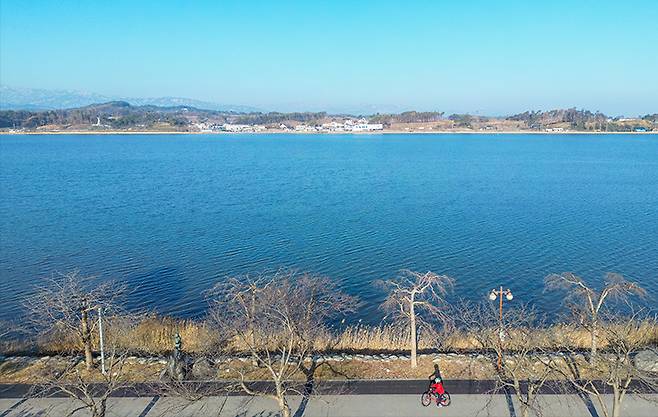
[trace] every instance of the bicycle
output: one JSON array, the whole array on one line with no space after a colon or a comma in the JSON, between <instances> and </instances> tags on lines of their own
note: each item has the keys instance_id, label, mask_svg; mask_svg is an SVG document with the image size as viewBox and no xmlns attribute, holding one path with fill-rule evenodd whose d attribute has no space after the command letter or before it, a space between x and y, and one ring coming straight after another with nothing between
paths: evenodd
<instances>
[{"instance_id":1,"label":"bicycle","mask_svg":"<svg viewBox=\"0 0 658 417\"><path fill-rule=\"evenodd\" d=\"M421 396L421 404L426 407L430 405L433 399L436 401L437 406L442 407L446 407L450 405L451 401L450 394L443 389L443 383L437 384L430 383L428 390L424 392Z\"/></svg>"}]
</instances>

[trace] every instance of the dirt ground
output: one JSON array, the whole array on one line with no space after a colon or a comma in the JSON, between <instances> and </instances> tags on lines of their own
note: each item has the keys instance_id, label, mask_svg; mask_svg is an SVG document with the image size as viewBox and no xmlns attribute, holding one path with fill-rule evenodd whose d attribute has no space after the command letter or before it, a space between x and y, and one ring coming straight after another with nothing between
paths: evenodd
<instances>
[{"instance_id":1,"label":"dirt ground","mask_svg":"<svg viewBox=\"0 0 658 417\"><path fill-rule=\"evenodd\" d=\"M409 358L366 360L355 358L349 359L322 361L316 366L314 377L318 380L370 379L426 379L434 370L434 364L438 364L445 379L487 379L493 376L494 369L490 359L461 356L443 356L429 355L419 357L417 368L411 369ZM53 373L65 369L70 359L59 357L46 357L38 359L16 358L7 359L0 364L0 383L37 383L45 381ZM136 358L126 360L122 370L122 379L132 382L142 382L157 381L165 365L163 360L151 360ZM268 371L264 368L253 367L249 361L235 359L214 364L213 368L216 372L216 380L232 380L239 379L242 373L249 380L269 379ZM103 381L97 369L88 373L81 361L76 367L77 371L91 380ZM298 372L295 378L303 381L306 377L302 372Z\"/></svg>"}]
</instances>

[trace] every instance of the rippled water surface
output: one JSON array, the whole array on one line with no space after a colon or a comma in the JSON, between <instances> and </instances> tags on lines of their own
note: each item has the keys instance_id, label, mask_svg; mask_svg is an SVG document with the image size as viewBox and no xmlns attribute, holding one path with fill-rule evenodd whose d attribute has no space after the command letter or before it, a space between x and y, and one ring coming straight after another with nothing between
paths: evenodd
<instances>
[{"instance_id":1,"label":"rippled water surface","mask_svg":"<svg viewBox=\"0 0 658 417\"><path fill-rule=\"evenodd\" d=\"M457 295L480 298L493 286L510 286L517 300L530 302L549 312L555 310L561 299L542 293L544 275L552 272L575 271L594 283L607 271L618 271L644 284L655 301L658 291L658 136L652 135L496 135L266 135L212 136L196 135L0 136L0 318L17 315L21 300L41 278L78 268L84 273L126 281L134 290L131 305L147 305L162 313L188 317L202 316L205 306L201 292L225 276L282 267L295 268L327 275L366 303L361 317L372 322L381 316L376 308L384 296L372 281L393 276L401 268L438 271L457 278Z\"/></svg>"}]
</instances>

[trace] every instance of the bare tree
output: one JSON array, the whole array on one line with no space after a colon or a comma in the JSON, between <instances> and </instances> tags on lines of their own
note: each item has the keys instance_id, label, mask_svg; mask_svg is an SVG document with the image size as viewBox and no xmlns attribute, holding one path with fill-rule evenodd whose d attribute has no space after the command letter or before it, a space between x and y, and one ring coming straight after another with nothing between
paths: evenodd
<instances>
[{"instance_id":1,"label":"bare tree","mask_svg":"<svg viewBox=\"0 0 658 417\"><path fill-rule=\"evenodd\" d=\"M114 314L118 309L118 299L124 295L125 287L112 282L96 283L95 277L83 276L77 271L68 273L50 278L43 284L35 287L35 293L27 299L25 305L28 312L27 321L46 334L62 335L66 338L72 335L84 350L86 368L90 370L93 366L92 336L99 321L91 318L100 306L108 314Z\"/></svg>"},{"instance_id":2,"label":"bare tree","mask_svg":"<svg viewBox=\"0 0 658 417\"><path fill-rule=\"evenodd\" d=\"M642 287L635 283L626 280L622 275L615 273L606 273L603 290L598 291L587 285L582 278L570 272L565 272L561 274L551 274L545 280L546 290L563 290L567 292L565 300L579 318L579 322L589 331L591 339L591 360L595 359L598 348L599 317L607 301L613 299L624 301L633 295L644 297L647 293Z\"/></svg>"},{"instance_id":3,"label":"bare tree","mask_svg":"<svg viewBox=\"0 0 658 417\"><path fill-rule=\"evenodd\" d=\"M80 368L77 358L72 359L65 369L53 373L47 377L47 382L37 385L35 396L47 396L62 393L78 402L79 406L70 411L66 416L71 416L82 410L87 410L94 417L105 417L107 409L107 401L111 394L128 386L124 378L123 368L125 360L125 354L118 355L113 350L107 359L107 370L105 374L97 373Z\"/></svg>"},{"instance_id":4,"label":"bare tree","mask_svg":"<svg viewBox=\"0 0 658 417\"><path fill-rule=\"evenodd\" d=\"M106 323L108 330L104 336L105 350L105 373L100 372L94 369L89 370L79 356L69 356L65 363L54 361L48 368L46 374L40 376L41 381L35 384L30 395L34 397L46 397L63 394L77 402L78 406L69 412L68 416L72 416L79 411L86 410L94 417L105 417L107 409L107 399L118 390L126 389L132 385L131 381L127 378L126 359L129 351L120 343L134 328L137 322L137 317L125 315L120 317L116 316L109 318Z\"/></svg>"},{"instance_id":5,"label":"bare tree","mask_svg":"<svg viewBox=\"0 0 658 417\"><path fill-rule=\"evenodd\" d=\"M439 275L430 271L423 273L407 270L402 270L396 279L383 282L383 286L390 292L382 305L383 309L389 312L395 317L402 320L402 324L407 325L410 333L411 368L417 368L417 348L418 338L417 329L420 324L426 323L424 316L429 315L445 321L447 317L444 312L446 306L445 297L454 285L454 279L446 275Z\"/></svg>"},{"instance_id":6,"label":"bare tree","mask_svg":"<svg viewBox=\"0 0 658 417\"><path fill-rule=\"evenodd\" d=\"M497 357L501 357L500 368L492 356L492 369L496 370L496 386L490 393L495 394L512 391L521 406L521 416L527 417L533 413L539 415L541 412L538 394L547 381L555 374L551 367L545 365L538 358L546 353L547 343L540 335L546 334L544 320L530 307L522 306L505 310L501 326L498 310L487 303L473 303L463 302L455 307L454 315L457 326L477 342L481 350L495 352Z\"/></svg>"},{"instance_id":7,"label":"bare tree","mask_svg":"<svg viewBox=\"0 0 658 417\"><path fill-rule=\"evenodd\" d=\"M605 417L619 417L622 413L622 405L628 394L642 395L646 392L656 392L658 388L658 374L637 365L636 355L650 345L651 341L647 335L647 329L655 328L658 324L654 318L647 316L643 310L631 311L629 315L605 313L600 319L599 328L601 340L605 342L605 349L599 355L596 361L587 361L572 348L567 345L561 358L553 358L547 365L563 376L565 380L583 394L594 397ZM612 394L612 405L606 398L610 390Z\"/></svg>"},{"instance_id":8,"label":"bare tree","mask_svg":"<svg viewBox=\"0 0 658 417\"><path fill-rule=\"evenodd\" d=\"M267 397L276 401L283 416L290 417L291 411L287 399L290 393L303 394L299 382L295 382L306 370L304 363L312 358L316 339L327 331L326 322L333 316L350 311L356 305L355 299L339 291L330 279L306 274L297 274L293 272L280 272L272 275L232 278L217 284L209 294L211 305L209 316L211 322L217 326L224 338L236 350L246 353L258 367L239 371L241 375L240 389L250 395ZM273 391L258 389L247 381L246 374L250 371L257 371L262 369L273 384Z\"/></svg>"},{"instance_id":9,"label":"bare tree","mask_svg":"<svg viewBox=\"0 0 658 417\"><path fill-rule=\"evenodd\" d=\"M235 392L236 388L231 383L218 386L207 381L181 381L172 380L168 381L161 381L157 383L150 384L150 390L160 397L169 397L175 399L164 407L160 407L159 416L172 415L189 414L191 408L196 407L196 409L192 412L196 415L213 416L221 416L225 406L228 401L230 393ZM218 408L213 404L208 404L203 401L209 397L224 397ZM149 415L153 414L152 410Z\"/></svg>"}]
</instances>

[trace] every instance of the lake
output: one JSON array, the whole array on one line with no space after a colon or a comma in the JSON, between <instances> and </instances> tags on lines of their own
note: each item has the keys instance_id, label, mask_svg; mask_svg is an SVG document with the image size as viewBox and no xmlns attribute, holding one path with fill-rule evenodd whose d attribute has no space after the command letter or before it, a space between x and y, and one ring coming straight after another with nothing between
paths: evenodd
<instances>
[{"instance_id":1,"label":"lake","mask_svg":"<svg viewBox=\"0 0 658 417\"><path fill-rule=\"evenodd\" d=\"M125 282L133 289L129 304L180 317L202 317L206 306L201 292L226 276L282 268L293 268L329 276L348 292L358 296L365 302L359 317L372 324L382 317L377 307L385 296L373 281L392 277L402 268L450 274L457 280L455 295L482 300L493 286L511 287L517 302L531 303L550 314L560 306L561 297L543 292L543 277L552 272L574 271L594 284L608 271L620 272L644 285L655 302L658 293L658 135L284 135L242 135L96 135L0 136L0 318L16 318L22 300L41 279L78 268L82 273Z\"/></svg>"}]
</instances>

